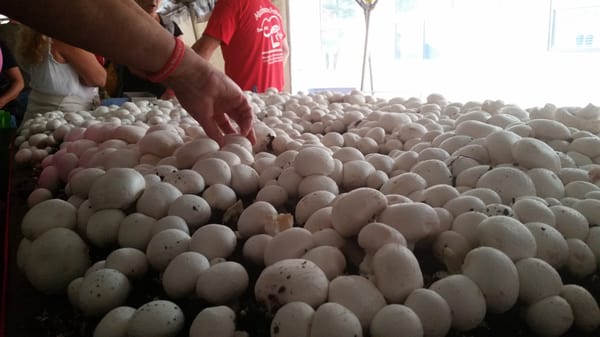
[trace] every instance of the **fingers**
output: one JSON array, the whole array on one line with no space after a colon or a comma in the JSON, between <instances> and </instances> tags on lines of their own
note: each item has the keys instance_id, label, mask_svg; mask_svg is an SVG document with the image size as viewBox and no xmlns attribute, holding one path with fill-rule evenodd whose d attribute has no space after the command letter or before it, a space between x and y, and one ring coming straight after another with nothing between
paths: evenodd
<instances>
[{"instance_id":1,"label":"fingers","mask_svg":"<svg viewBox=\"0 0 600 337\"><path fill-rule=\"evenodd\" d=\"M246 136L253 146L256 142L256 137L255 132L253 128L250 128L250 131Z\"/></svg>"},{"instance_id":2,"label":"fingers","mask_svg":"<svg viewBox=\"0 0 600 337\"><path fill-rule=\"evenodd\" d=\"M230 121L226 114L217 114L214 118L215 121L220 130L225 134L229 134L237 132Z\"/></svg>"},{"instance_id":3,"label":"fingers","mask_svg":"<svg viewBox=\"0 0 600 337\"><path fill-rule=\"evenodd\" d=\"M240 103L240 104L233 112L230 116L236 122L240 129L240 134L247 137L254 145L255 139L252 124L253 126L253 116L252 109L245 99Z\"/></svg>"},{"instance_id":4,"label":"fingers","mask_svg":"<svg viewBox=\"0 0 600 337\"><path fill-rule=\"evenodd\" d=\"M217 124L217 123L213 117L212 108L214 107L210 106L206 106L204 112L197 117L195 117L200 123L206 134L206 135L214 140L220 145L222 145L224 141L224 136Z\"/></svg>"}]
</instances>

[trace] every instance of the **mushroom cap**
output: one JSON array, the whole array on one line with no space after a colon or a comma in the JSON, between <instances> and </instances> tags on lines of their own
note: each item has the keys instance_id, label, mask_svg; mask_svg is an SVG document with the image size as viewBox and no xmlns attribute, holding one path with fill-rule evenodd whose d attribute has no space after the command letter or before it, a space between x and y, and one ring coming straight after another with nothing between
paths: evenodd
<instances>
[{"instance_id":1,"label":"mushroom cap","mask_svg":"<svg viewBox=\"0 0 600 337\"><path fill-rule=\"evenodd\" d=\"M336 335L341 336L353 336L362 337L362 327L357 317L349 310L345 307L337 303L330 302L321 304L314 314L310 331L310 337L328 337Z\"/></svg>"},{"instance_id":2,"label":"mushroom cap","mask_svg":"<svg viewBox=\"0 0 600 337\"><path fill-rule=\"evenodd\" d=\"M235 321L236 315L234 311L227 306L216 306L212 307L208 307L199 312L192 322L189 333L189 337L212 337L216 336L233 337L235 332Z\"/></svg>"},{"instance_id":3,"label":"mushroom cap","mask_svg":"<svg viewBox=\"0 0 600 337\"><path fill-rule=\"evenodd\" d=\"M415 336L413 337L423 336L424 332L423 327L418 315L409 307L401 304L390 304L381 308L374 316L369 330L372 337Z\"/></svg>"},{"instance_id":4,"label":"mushroom cap","mask_svg":"<svg viewBox=\"0 0 600 337\"><path fill-rule=\"evenodd\" d=\"M271 336L302 337L309 336L312 321L315 311L311 306L303 302L295 301L297 302L291 302L284 305L277 311L271 322Z\"/></svg>"},{"instance_id":5,"label":"mushroom cap","mask_svg":"<svg viewBox=\"0 0 600 337\"><path fill-rule=\"evenodd\" d=\"M185 322L185 318L182 310L173 302L165 300L156 300L144 304L137 309L130 319L127 331L127 336L134 337L174 337L183 329Z\"/></svg>"},{"instance_id":6,"label":"mushroom cap","mask_svg":"<svg viewBox=\"0 0 600 337\"><path fill-rule=\"evenodd\" d=\"M303 259L286 259L277 262L263 269L256 282L254 292L257 301L266 307L268 312L273 313L283 305L295 301L301 301L310 305L314 308L325 302L327 298L329 282L325 274L317 265L310 261Z\"/></svg>"},{"instance_id":7,"label":"mushroom cap","mask_svg":"<svg viewBox=\"0 0 600 337\"><path fill-rule=\"evenodd\" d=\"M448 304L452 312L452 327L460 331L465 331L473 329L483 321L486 313L486 302L483 294L475 282L466 276L461 274L457 274L448 276L433 283L429 288L436 292L444 298Z\"/></svg>"},{"instance_id":8,"label":"mushroom cap","mask_svg":"<svg viewBox=\"0 0 600 337\"><path fill-rule=\"evenodd\" d=\"M467 253L462 267L463 273L477 284L485 297L487 308L490 312L497 313L505 312L512 308L517 302L519 295L519 277L517 269L511 259L505 254L499 250L491 247L478 247Z\"/></svg>"},{"instance_id":9,"label":"mushroom cap","mask_svg":"<svg viewBox=\"0 0 600 337\"><path fill-rule=\"evenodd\" d=\"M556 337L561 336L568 331L574 322L574 316L572 308L566 300L559 296L549 296L529 306L526 313L526 321L529 327L538 335L544 337Z\"/></svg>"}]
</instances>

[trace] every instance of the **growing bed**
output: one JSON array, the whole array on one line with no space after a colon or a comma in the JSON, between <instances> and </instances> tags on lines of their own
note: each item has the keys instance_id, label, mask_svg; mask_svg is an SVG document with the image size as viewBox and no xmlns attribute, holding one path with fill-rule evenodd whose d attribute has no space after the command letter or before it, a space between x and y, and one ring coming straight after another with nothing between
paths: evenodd
<instances>
[{"instance_id":1,"label":"growing bed","mask_svg":"<svg viewBox=\"0 0 600 337\"><path fill-rule=\"evenodd\" d=\"M342 255L344 268L339 271L329 265L332 254L323 257L313 254L317 269L334 273L324 280L326 288L335 278L351 275L372 281L386 305L401 304L417 289L434 289L450 302L452 325L446 336L598 336L600 321L595 315L600 298L599 255L590 235L581 236L545 217L553 206L569 206L586 219L586 230L596 232L596 214L588 204L576 204L583 200L600 203L600 187L596 186L599 155L591 144L600 144L596 129L600 109L591 105L584 108L560 108L549 106L525 110L499 101L449 103L441 95L432 95L422 102L419 98L383 100L353 92L349 94L321 93L290 95L271 92L261 95L247 93L261 122L257 122L258 143L251 149L245 141L234 137L220 150L204 138L201 129L182 110L168 102L107 107L78 117L52 113L29 124L30 133L15 140L16 164L11 166L9 221L7 225L8 259L4 319L6 336L93 336L97 325L111 308L91 309L66 294L68 288L26 278L23 264L17 266L19 246L24 238L33 242L52 227L66 227L83 238L91 264L105 260L112 252L127 245L87 229L80 224L72 226L39 219L45 228L21 224L28 211L49 200L68 200L78 210L85 201L94 200L96 211L117 209L124 218L138 211L158 219L165 215L156 196L146 208L138 202L151 185L167 182L188 192L176 194L172 201L184 194L211 201L206 219L179 213L167 206L169 216L176 213L187 220L189 235L208 224L222 224L237 234L231 253L210 258L212 267L227 261L247 275L247 284L232 285L229 278L216 279L238 292L234 299L215 295L219 289L176 296L163 282L167 267L174 258L150 257L147 240L141 250L148 255L149 267L139 277L121 276L128 284L125 298L115 306L129 306L132 311L152 301L166 300L178 307L185 318L172 336L188 336L200 311L225 304L234 311L237 336L282 336L291 323L272 324L272 317L290 296L268 293L263 298L256 285L266 269L260 262L272 265L290 258L297 259L320 244L310 241L302 252L286 251L320 230L328 229L337 236L319 240L333 246L340 237L345 244L331 248ZM575 310L564 324L550 311L541 320L531 313L531 306L559 293L549 290L549 295L521 294L507 305L484 298L477 287L466 291L466 296L482 296L484 317L474 310L466 313L467 323L460 322L456 312L469 305L453 301L442 289L449 275L460 275L460 283L476 284L483 277L468 273L463 265L465 255L482 245L523 270L527 259L558 265L561 285L579 284L595 302L590 313L592 330L582 328L581 313ZM119 195L104 199L93 194L91 185L76 201L76 171L100 166L99 178L122 164L135 169L143 185L136 196L122 207L109 206ZM459 215L470 212L485 214L485 218L502 219L497 226L516 226L527 233L537 230L560 233L560 240L548 241L530 235L540 247L505 247L509 239L470 233L452 223ZM196 162L208 158L237 158L241 163L228 166L237 181L229 181L237 203L218 208L204 191L223 178ZM298 234L294 239L278 239L281 246L258 258L245 245L254 235L289 235L292 223ZM318 312L321 321L313 320L313 327L350 329L356 323L365 336L376 334L360 324L358 316L338 304L328 309L346 315L348 323L322 322L328 313ZM274 205L274 222L267 225L240 224L245 211L266 200ZM418 277L402 283L403 273L382 270L382 257L375 257L385 246L394 262L409 266L414 257ZM542 168L546 178L534 178L508 192L505 188L515 181L483 178L489 170L519 175ZM361 242L359 232L374 220L387 224L375 230L397 229L387 246L373 239ZM161 130L178 134L178 140L168 146L144 145L143 136ZM180 173L191 170L205 174L202 184L183 183L163 173L166 168ZM307 224L318 210L344 204L355 207L333 210L319 226ZM386 324L412 315L427 323L426 316L415 316L408 305L390 307L404 312ZM277 185L288 194L283 202L278 194L260 193L265 187ZM361 300L361 293L352 293L340 301L351 307ZM127 124L152 131L127 133L114 131ZM488 165L471 179L460 175L465 169ZM556 192L549 183L555 177L564 181L562 192ZM75 154L75 164L58 161L66 153ZM291 188L283 170L299 178ZM370 160L355 160L355 165L342 165L358 154ZM334 301L317 299L312 310ZM129 182L139 178L135 173L122 171ZM335 336L335 332L313 332L313 336ZM226 324L227 319L219 316L211 324ZM84 151L99 144L104 147L84 155ZM470 245L464 236L476 237L477 244ZM338 160L347 174L335 172ZM461 256L458 249L466 241L468 249ZM486 149L487 162L475 155ZM23 152L28 137L32 143L28 153ZM309 289L314 283L301 283L298 289ZM510 142L509 153L501 148L503 142ZM95 189L110 189L110 181ZM542 242L556 244L562 248L543 246ZM398 214L409 217L412 223L398 218ZM125 154L138 156L134 164ZM358 151L339 152L343 148L353 148ZM378 210L377 199L386 201ZM307 195L319 199L310 204ZM301 151L317 146L320 151ZM393 277L388 287L383 279ZM454 142L442 142L455 135ZM358 202L349 203L351 194ZM209 248L200 247L206 256ZM397 291L407 286L407 293ZM415 323L423 329L426 323ZM308 181L299 188L300 180Z\"/></svg>"}]
</instances>

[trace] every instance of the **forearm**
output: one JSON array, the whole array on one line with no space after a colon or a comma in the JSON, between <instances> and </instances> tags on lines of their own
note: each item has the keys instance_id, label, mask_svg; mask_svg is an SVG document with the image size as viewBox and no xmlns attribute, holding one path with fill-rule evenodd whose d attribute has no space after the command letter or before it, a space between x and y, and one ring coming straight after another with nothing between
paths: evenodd
<instances>
[{"instance_id":1,"label":"forearm","mask_svg":"<svg viewBox=\"0 0 600 337\"><path fill-rule=\"evenodd\" d=\"M133 66L142 71L150 73L159 70L168 59L175 44L171 35L141 9L134 1L112 0L99 1L95 0L1 0L0 5L0 12L49 35L98 54L105 56L120 63Z\"/></svg>"},{"instance_id":2,"label":"forearm","mask_svg":"<svg viewBox=\"0 0 600 337\"><path fill-rule=\"evenodd\" d=\"M10 102L18 97L23 88L22 84L20 86L16 84L12 84L9 88L4 94L0 95L0 101L2 105L3 106Z\"/></svg>"},{"instance_id":3,"label":"forearm","mask_svg":"<svg viewBox=\"0 0 600 337\"><path fill-rule=\"evenodd\" d=\"M215 51L220 45L221 41L207 35L204 35L192 45L192 49L205 60L209 61Z\"/></svg>"}]
</instances>

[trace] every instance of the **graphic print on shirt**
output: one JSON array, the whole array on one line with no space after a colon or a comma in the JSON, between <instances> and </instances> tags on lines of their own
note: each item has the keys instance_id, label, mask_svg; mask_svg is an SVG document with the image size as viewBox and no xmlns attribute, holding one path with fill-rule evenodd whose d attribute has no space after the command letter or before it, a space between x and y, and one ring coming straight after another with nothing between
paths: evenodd
<instances>
[{"instance_id":1,"label":"graphic print on shirt","mask_svg":"<svg viewBox=\"0 0 600 337\"><path fill-rule=\"evenodd\" d=\"M282 29L281 17L279 15L276 10L268 8L262 8L254 14L255 19L259 22L257 33L262 34L263 37L268 40L266 47L262 52L262 59L264 63L270 64L279 62L283 62L283 50L280 42L283 40L284 36Z\"/></svg>"}]
</instances>

